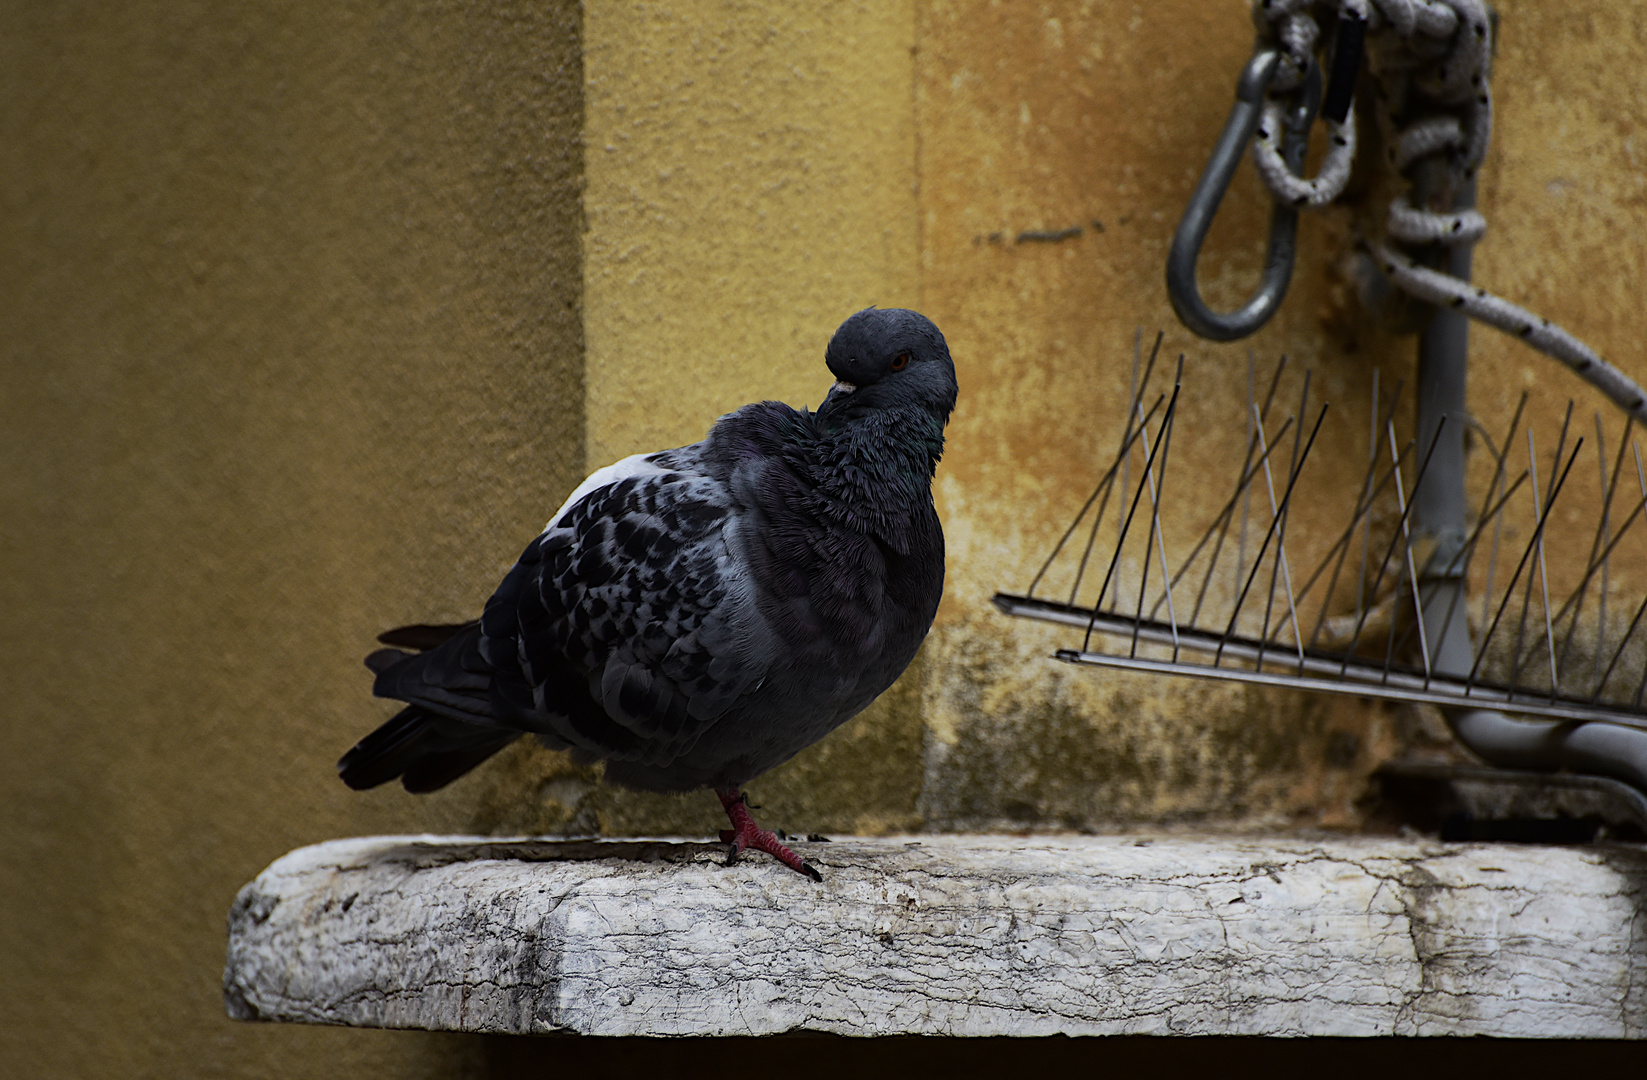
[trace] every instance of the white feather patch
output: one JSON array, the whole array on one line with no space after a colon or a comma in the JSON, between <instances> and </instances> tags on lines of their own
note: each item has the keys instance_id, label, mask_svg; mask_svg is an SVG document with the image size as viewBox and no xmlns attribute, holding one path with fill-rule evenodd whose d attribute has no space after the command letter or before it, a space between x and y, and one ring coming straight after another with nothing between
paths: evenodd
<instances>
[{"instance_id":1,"label":"white feather patch","mask_svg":"<svg viewBox=\"0 0 1647 1080\"><path fill-rule=\"evenodd\" d=\"M571 494L550 519L542 531L547 532L554 528L572 507L590 493L632 477L657 474L668 471L651 462L652 454L636 454L600 469L589 475Z\"/></svg>"}]
</instances>

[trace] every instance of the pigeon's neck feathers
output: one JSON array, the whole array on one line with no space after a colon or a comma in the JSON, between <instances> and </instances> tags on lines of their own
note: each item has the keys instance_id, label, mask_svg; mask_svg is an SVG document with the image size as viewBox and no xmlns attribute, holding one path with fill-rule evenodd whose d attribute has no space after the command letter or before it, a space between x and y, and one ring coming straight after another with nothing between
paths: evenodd
<instances>
[{"instance_id":1,"label":"pigeon's neck feathers","mask_svg":"<svg viewBox=\"0 0 1647 1080\"><path fill-rule=\"evenodd\" d=\"M905 518L918 506L931 505L930 484L944 446L943 421L923 409L912 407L875 409L830 426L820 434L821 468L816 478L819 490L852 513L863 513L874 507L877 516Z\"/></svg>"},{"instance_id":2,"label":"pigeon's neck feathers","mask_svg":"<svg viewBox=\"0 0 1647 1080\"><path fill-rule=\"evenodd\" d=\"M706 448L730 473L742 465L765 461L782 466L779 496L794 509L798 500L810 514L855 531L874 536L901 553L908 554L933 511L930 484L943 448L944 419L916 405L893 405L826 422L818 414L770 401L751 405L721 419L706 442Z\"/></svg>"}]
</instances>

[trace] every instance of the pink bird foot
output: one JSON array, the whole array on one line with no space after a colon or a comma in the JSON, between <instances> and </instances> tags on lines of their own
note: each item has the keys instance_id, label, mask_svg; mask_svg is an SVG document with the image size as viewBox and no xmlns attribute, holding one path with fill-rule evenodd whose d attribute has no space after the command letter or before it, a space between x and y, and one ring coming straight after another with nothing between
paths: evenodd
<instances>
[{"instance_id":1,"label":"pink bird foot","mask_svg":"<svg viewBox=\"0 0 1647 1080\"><path fill-rule=\"evenodd\" d=\"M768 853L788 867L819 882L823 879L818 870L784 845L772 831L760 827L753 818L744 795L734 789L715 791L734 828L720 831L720 839L731 845L727 863L732 864L744 850L751 849Z\"/></svg>"}]
</instances>

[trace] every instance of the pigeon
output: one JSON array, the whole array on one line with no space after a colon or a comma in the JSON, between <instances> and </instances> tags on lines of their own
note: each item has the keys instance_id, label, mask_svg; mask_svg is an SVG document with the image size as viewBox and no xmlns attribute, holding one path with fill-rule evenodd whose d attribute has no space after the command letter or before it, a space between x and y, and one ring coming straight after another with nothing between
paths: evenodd
<instances>
[{"instance_id":1,"label":"pigeon","mask_svg":"<svg viewBox=\"0 0 1647 1080\"><path fill-rule=\"evenodd\" d=\"M438 790L527 734L585 764L603 760L605 781L645 791L713 790L729 817L729 863L746 850L760 850L817 881L821 875L754 820L741 789L862 711L906 669L933 622L944 585L944 538L930 490L958 388L946 341L934 323L912 310L868 308L845 319L826 347L825 364L836 379L816 413L767 400L722 416L700 443L624 459L587 477L533 539L473 622L403 627L383 634L366 664L375 674L374 695L406 703L403 709L344 754L337 767L349 787L367 789L398 778L411 793Z\"/></svg>"}]
</instances>

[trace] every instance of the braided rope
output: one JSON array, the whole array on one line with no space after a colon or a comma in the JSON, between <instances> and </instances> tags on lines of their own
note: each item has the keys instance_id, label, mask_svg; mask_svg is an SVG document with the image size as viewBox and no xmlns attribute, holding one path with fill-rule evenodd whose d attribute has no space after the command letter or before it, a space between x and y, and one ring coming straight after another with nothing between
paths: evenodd
<instances>
[{"instance_id":1,"label":"braided rope","mask_svg":"<svg viewBox=\"0 0 1647 1080\"><path fill-rule=\"evenodd\" d=\"M1647 394L1635 381L1605 361L1584 343L1558 325L1504 299L1447 274L1419 265L1387 244L1371 244L1370 249L1384 273L1399 287L1427 303L1464 310L1470 317L1522 340L1566 365L1637 419L1647 423Z\"/></svg>"},{"instance_id":2,"label":"braided rope","mask_svg":"<svg viewBox=\"0 0 1647 1080\"><path fill-rule=\"evenodd\" d=\"M1458 189L1473 178L1485 156L1491 135L1492 107L1490 90L1491 28L1485 0L1254 0L1252 12L1261 47L1279 47L1283 55L1254 145L1254 163L1275 200L1296 207L1320 208L1338 197L1349 179L1356 143L1353 109L1342 124L1329 124L1330 148L1315 180L1292 175L1281 157L1283 96L1301 85L1321 35L1316 12L1366 19L1368 63L1379 89L1378 118L1387 132L1391 167L1403 175L1419 163L1436 163ZM1568 331L1502 298L1443 273L1419 265L1386 242L1367 245L1382 270L1398 288L1427 303L1455 308L1477 321L1508 333L1563 363L1635 417L1647 424L1647 392ZM1410 245L1472 245L1485 234L1487 220L1474 209L1445 214L1422 208L1405 195L1392 199L1385 224L1390 239Z\"/></svg>"},{"instance_id":3,"label":"braided rope","mask_svg":"<svg viewBox=\"0 0 1647 1080\"><path fill-rule=\"evenodd\" d=\"M1483 215L1473 209L1447 214L1413 208L1405 196L1397 196L1392 200L1388 215L1387 228L1391 236L1405 243L1414 244L1440 243L1446 245L1473 243L1486 233L1486 221Z\"/></svg>"}]
</instances>

